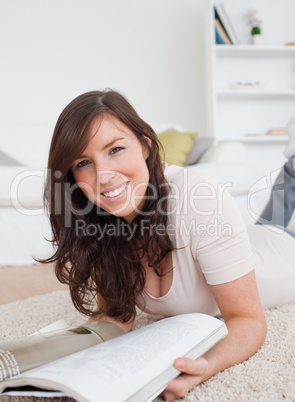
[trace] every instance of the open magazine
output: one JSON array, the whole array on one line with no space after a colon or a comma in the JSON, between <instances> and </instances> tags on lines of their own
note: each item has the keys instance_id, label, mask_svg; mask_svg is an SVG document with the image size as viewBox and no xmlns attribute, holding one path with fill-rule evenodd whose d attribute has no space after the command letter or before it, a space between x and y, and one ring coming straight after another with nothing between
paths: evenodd
<instances>
[{"instance_id":1,"label":"open magazine","mask_svg":"<svg viewBox=\"0 0 295 402\"><path fill-rule=\"evenodd\" d=\"M0 342L0 382L4 381L12 377L29 370L51 362L79 351L116 337L125 333L122 329L113 323L98 321L75 327L62 328L54 330L61 326L59 322L43 329L37 333L27 337L11 341L4 342Z\"/></svg>"},{"instance_id":2,"label":"open magazine","mask_svg":"<svg viewBox=\"0 0 295 402\"><path fill-rule=\"evenodd\" d=\"M173 366L174 360L178 357L184 356L195 359L201 356L227 334L226 325L221 321L211 316L195 313L166 318L136 330L122 334L122 330L114 324L103 322L87 323L87 325L60 331L52 332L41 337L31 337L29 344L32 345L36 340L46 339L39 344L47 345L46 364L41 362L41 356L44 351L40 352L34 346L30 352L24 353L25 347L21 346L22 352L19 356L17 347L13 350L3 349L3 345L10 346L11 342L0 343L0 370L3 369L3 352L7 356L5 364L9 360L20 368L13 371L24 372L0 382L0 395L17 395L53 397L67 395L79 401L88 402L101 401L105 402L142 401L151 401L165 389L166 385L180 373ZM48 362L48 356L54 355L54 361ZM34 367L31 371L31 363L25 363L34 360ZM39 367L35 365L40 354ZM75 351L69 351L73 343ZM57 395L56 391L62 392Z\"/></svg>"}]
</instances>

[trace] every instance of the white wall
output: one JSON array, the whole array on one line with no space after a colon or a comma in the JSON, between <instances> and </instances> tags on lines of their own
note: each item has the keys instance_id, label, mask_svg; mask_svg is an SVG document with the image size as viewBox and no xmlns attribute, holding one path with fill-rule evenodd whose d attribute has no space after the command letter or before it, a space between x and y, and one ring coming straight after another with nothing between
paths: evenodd
<instances>
[{"instance_id":1,"label":"white wall","mask_svg":"<svg viewBox=\"0 0 295 402\"><path fill-rule=\"evenodd\" d=\"M1 52L0 75L0 130L7 126L20 127L44 126L53 127L59 114L69 101L78 95L89 90L111 87L120 91L129 99L143 118L153 125L158 124L173 123L182 125L185 129L198 131L201 135L206 135L205 106L205 62L203 10L205 0L24 0L1 0L0 5L0 48Z\"/></svg>"}]
</instances>

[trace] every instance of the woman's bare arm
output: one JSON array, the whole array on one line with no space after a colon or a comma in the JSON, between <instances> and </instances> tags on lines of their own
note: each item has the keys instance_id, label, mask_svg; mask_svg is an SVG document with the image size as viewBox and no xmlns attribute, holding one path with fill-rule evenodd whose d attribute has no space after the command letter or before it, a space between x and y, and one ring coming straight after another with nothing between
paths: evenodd
<instances>
[{"instance_id":1,"label":"woman's bare arm","mask_svg":"<svg viewBox=\"0 0 295 402\"><path fill-rule=\"evenodd\" d=\"M235 364L241 363L253 355L264 342L267 330L266 322L263 310L261 306L256 283L254 271L234 281L221 285L209 286L212 292L226 323L229 332L227 336L210 350L202 357L194 361L186 358L178 358L173 365L183 373L170 383L162 394L166 400L171 401L177 398L185 396L188 391L217 373Z\"/></svg>"}]
</instances>

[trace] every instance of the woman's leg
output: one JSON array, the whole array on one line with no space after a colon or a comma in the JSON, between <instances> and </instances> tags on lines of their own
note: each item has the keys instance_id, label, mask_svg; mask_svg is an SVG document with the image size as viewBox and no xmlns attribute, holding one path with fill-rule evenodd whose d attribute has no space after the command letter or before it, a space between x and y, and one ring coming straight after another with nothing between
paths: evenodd
<instances>
[{"instance_id":1,"label":"woman's leg","mask_svg":"<svg viewBox=\"0 0 295 402\"><path fill-rule=\"evenodd\" d=\"M279 225L276 225L274 226L289 234L293 237L295 238L295 230L294 230L287 228L284 227Z\"/></svg>"},{"instance_id":2,"label":"woman's leg","mask_svg":"<svg viewBox=\"0 0 295 402\"><path fill-rule=\"evenodd\" d=\"M288 160L288 161L284 166L279 174L271 191L270 199L261 214L256 224L273 225L279 225L285 228L287 227L295 208L295 116L293 116L288 123L286 127L286 130L289 137L289 141L284 152Z\"/></svg>"},{"instance_id":3,"label":"woman's leg","mask_svg":"<svg viewBox=\"0 0 295 402\"><path fill-rule=\"evenodd\" d=\"M286 147L284 151L284 153L287 159L289 159L293 156L295 155L295 116L293 116L288 123L286 127L286 130L289 137L289 142Z\"/></svg>"},{"instance_id":4,"label":"woman's leg","mask_svg":"<svg viewBox=\"0 0 295 402\"><path fill-rule=\"evenodd\" d=\"M295 156L292 156L284 166L274 184L272 189L269 201L260 215L260 219L256 222L259 224L270 225L279 225L285 227L287 227L295 208Z\"/></svg>"}]
</instances>

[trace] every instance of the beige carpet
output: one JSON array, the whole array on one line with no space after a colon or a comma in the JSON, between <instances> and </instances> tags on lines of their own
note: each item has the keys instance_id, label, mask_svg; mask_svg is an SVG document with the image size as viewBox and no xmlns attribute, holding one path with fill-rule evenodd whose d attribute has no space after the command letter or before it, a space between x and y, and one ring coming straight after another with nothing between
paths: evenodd
<instances>
[{"instance_id":1,"label":"beige carpet","mask_svg":"<svg viewBox=\"0 0 295 402\"><path fill-rule=\"evenodd\" d=\"M247 361L222 372L207 381L190 392L184 400L188 402L197 401L219 402L224 401L295 401L295 302L283 307L266 311L269 329L265 345L252 357ZM73 308L67 291L57 291L46 295L38 296L26 300L14 302L0 307L0 340L12 339L29 334L61 318L65 319L70 324L76 324L86 320ZM152 321L152 317L142 314L136 319L136 328ZM8 401L31 401L37 398L31 398L1 397L1 402ZM38 401L48 401L48 398L39 399ZM59 400L70 400L70 398L61 398ZM162 401L158 397L157 402Z\"/></svg>"}]
</instances>

